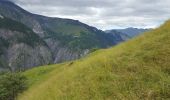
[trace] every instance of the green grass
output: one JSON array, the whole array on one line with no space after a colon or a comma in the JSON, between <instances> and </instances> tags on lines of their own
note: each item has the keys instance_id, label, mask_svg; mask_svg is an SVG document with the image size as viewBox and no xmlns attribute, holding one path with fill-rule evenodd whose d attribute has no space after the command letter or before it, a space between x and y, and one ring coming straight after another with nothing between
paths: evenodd
<instances>
[{"instance_id":1,"label":"green grass","mask_svg":"<svg viewBox=\"0 0 170 100\"><path fill-rule=\"evenodd\" d=\"M37 84L41 82L42 80L43 82L43 79L47 78L47 74L51 72L56 66L51 66L53 65L50 66L46 67L48 66L43 66L35 68L31 70L27 71L24 73L22 74L26 76L27 76L28 80L29 78L28 85L30 86L34 84Z\"/></svg>"},{"instance_id":2,"label":"green grass","mask_svg":"<svg viewBox=\"0 0 170 100\"><path fill-rule=\"evenodd\" d=\"M41 67L27 71L24 73L28 78L29 82L31 83L30 88L18 97L18 100L169 100L170 98L170 20L161 27L150 32L148 32L132 40L109 49L105 49L97 51L82 59L73 62L69 62L64 64L58 65L54 65L47 67Z\"/></svg>"}]
</instances>

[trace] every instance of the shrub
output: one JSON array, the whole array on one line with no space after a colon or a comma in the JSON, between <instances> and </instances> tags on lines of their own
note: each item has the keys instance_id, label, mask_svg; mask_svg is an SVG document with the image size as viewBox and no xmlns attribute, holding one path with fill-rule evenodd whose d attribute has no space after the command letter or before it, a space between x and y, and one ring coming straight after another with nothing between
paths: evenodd
<instances>
[{"instance_id":1,"label":"shrub","mask_svg":"<svg viewBox=\"0 0 170 100\"><path fill-rule=\"evenodd\" d=\"M26 77L22 75L19 73L6 73L2 75L0 75L0 100L15 100L15 99L18 94L19 93L24 92L22 91L26 89Z\"/></svg>"}]
</instances>

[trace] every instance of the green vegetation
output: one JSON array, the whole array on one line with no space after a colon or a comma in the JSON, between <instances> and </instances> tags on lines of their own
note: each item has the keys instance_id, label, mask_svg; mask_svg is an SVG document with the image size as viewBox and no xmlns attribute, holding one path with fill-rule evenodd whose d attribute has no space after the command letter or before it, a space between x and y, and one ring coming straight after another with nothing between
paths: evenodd
<instances>
[{"instance_id":1,"label":"green vegetation","mask_svg":"<svg viewBox=\"0 0 170 100\"><path fill-rule=\"evenodd\" d=\"M88 34L89 30L82 26L76 25L73 23L64 23L60 21L58 22L61 24L55 23L53 24L49 23L51 24L50 29L54 32L63 33L61 34L68 35L74 35L79 36L82 31L87 32Z\"/></svg>"},{"instance_id":2,"label":"green vegetation","mask_svg":"<svg viewBox=\"0 0 170 100\"><path fill-rule=\"evenodd\" d=\"M114 40L113 38L117 38L112 36L111 36L95 28L91 27L79 22L80 21L71 20L63 19L65 20L60 19L56 19L50 20L49 18L49 20L44 22L44 20L40 20L40 21L42 24L43 29L45 30L47 34L46 35L44 38L46 39L48 38L52 38L58 40L61 44L63 46L69 47L71 50L76 51L80 51L88 49L90 50L94 48L106 48L107 46L111 46L115 44L116 39Z\"/></svg>"},{"instance_id":3,"label":"green vegetation","mask_svg":"<svg viewBox=\"0 0 170 100\"><path fill-rule=\"evenodd\" d=\"M47 67L41 67L27 71L24 74L28 77L28 81L31 83L30 88L18 97L18 100L169 100L170 98L170 21L169 21L159 28L138 37L125 43L119 45L110 49L100 50L95 52L91 54L87 57L73 62L69 62L64 64L58 65L53 65L48 68Z\"/></svg>"},{"instance_id":4,"label":"green vegetation","mask_svg":"<svg viewBox=\"0 0 170 100\"><path fill-rule=\"evenodd\" d=\"M106 48L106 47L114 44L113 39L114 41L113 37L101 32L96 33L84 31L83 30L79 33L77 34L79 35L71 34L55 33L47 29L45 30L48 31L49 34L44 38L52 38L60 41L61 45L63 46L63 45L70 48L75 51L79 51L88 49L91 50L95 48Z\"/></svg>"},{"instance_id":5,"label":"green vegetation","mask_svg":"<svg viewBox=\"0 0 170 100\"><path fill-rule=\"evenodd\" d=\"M32 32L32 30L25 26L25 25L15 21L8 18L1 18L0 21L0 28L3 28L8 29L14 31L22 32L25 33Z\"/></svg>"},{"instance_id":6,"label":"green vegetation","mask_svg":"<svg viewBox=\"0 0 170 100\"><path fill-rule=\"evenodd\" d=\"M0 100L15 100L17 95L22 92L26 89L26 77L25 77L22 75L18 73L11 73L7 72L9 73L4 73L0 74Z\"/></svg>"}]
</instances>

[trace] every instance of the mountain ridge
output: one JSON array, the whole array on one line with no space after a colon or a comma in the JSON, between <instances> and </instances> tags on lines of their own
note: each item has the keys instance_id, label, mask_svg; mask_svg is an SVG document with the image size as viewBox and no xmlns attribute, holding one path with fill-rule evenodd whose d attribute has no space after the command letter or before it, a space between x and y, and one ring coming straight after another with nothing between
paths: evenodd
<instances>
[{"instance_id":1,"label":"mountain ridge","mask_svg":"<svg viewBox=\"0 0 170 100\"><path fill-rule=\"evenodd\" d=\"M117 29L107 30L104 32L108 33L112 33L113 35L116 30L116 32L120 32L120 36L124 37L126 41L127 40L130 39L139 35L141 35L141 34L150 30L153 30L149 28L140 28L128 27L130 28L121 29Z\"/></svg>"}]
</instances>

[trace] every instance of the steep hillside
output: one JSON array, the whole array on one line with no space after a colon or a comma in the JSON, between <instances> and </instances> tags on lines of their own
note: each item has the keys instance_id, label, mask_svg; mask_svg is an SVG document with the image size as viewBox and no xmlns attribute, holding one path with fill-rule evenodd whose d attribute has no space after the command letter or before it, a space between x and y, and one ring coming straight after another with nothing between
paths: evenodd
<instances>
[{"instance_id":1,"label":"steep hillside","mask_svg":"<svg viewBox=\"0 0 170 100\"><path fill-rule=\"evenodd\" d=\"M0 71L3 70L21 70L30 68L34 66L38 66L47 64L51 63L52 59L50 58L52 57L48 47L46 43L36 34L33 31L23 24L20 23L5 17L4 18L1 14L0 23Z\"/></svg>"},{"instance_id":2,"label":"steep hillside","mask_svg":"<svg viewBox=\"0 0 170 100\"><path fill-rule=\"evenodd\" d=\"M70 62L59 65L54 65L47 67L46 66L27 71L24 73L29 79L30 88L18 97L18 100L169 100L170 98L170 62L170 20L164 24L164 25L157 29L153 30L138 37L125 43L119 45L110 49L100 50L95 52L91 54L87 57L73 62Z\"/></svg>"},{"instance_id":3,"label":"steep hillside","mask_svg":"<svg viewBox=\"0 0 170 100\"><path fill-rule=\"evenodd\" d=\"M48 17L32 14L24 10L15 4L5 0L1 0L0 3L0 14L4 16L25 24L26 26L30 28L44 40L49 47L51 52L52 52L53 58L53 62L56 63L75 59L79 58L85 55L93 49L100 48L106 48L114 45L124 40L118 39L111 34L106 34L102 31L95 28L82 23L76 20L67 19L55 18Z\"/></svg>"}]
</instances>

